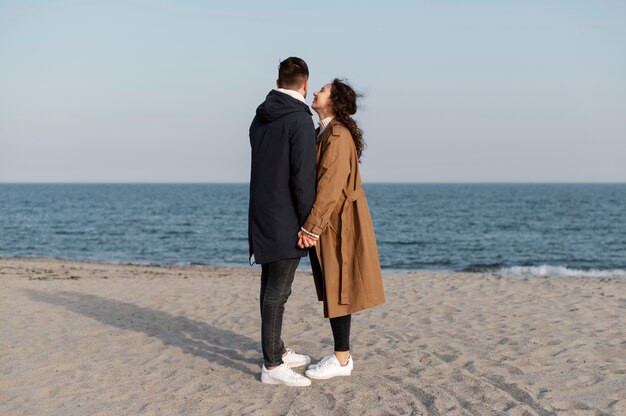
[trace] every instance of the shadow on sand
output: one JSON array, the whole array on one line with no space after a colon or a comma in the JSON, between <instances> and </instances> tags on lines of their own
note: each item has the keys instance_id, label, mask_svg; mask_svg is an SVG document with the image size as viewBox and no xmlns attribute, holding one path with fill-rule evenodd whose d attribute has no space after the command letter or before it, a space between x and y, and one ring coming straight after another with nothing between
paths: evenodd
<instances>
[{"instance_id":1,"label":"shadow on sand","mask_svg":"<svg viewBox=\"0 0 626 416\"><path fill-rule=\"evenodd\" d=\"M94 319L102 323L125 330L145 333L149 336L158 338L166 345L178 347L185 353L204 358L208 361L223 366L236 369L257 378L260 370L254 371L249 367L260 365L260 358L246 358L242 352L251 352L253 356L260 357L259 341L231 331L220 329L203 322L198 322L182 316L175 316L163 311L155 310L130 303L79 292L67 291L51 293L30 289L23 289L32 300L63 307L71 311Z\"/></svg>"}]
</instances>

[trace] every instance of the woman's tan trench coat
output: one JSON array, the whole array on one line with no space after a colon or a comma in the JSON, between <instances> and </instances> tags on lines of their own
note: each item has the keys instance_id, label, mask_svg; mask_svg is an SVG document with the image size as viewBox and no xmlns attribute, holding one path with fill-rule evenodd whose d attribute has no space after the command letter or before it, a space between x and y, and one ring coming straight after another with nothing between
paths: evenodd
<instances>
[{"instance_id":1,"label":"woman's tan trench coat","mask_svg":"<svg viewBox=\"0 0 626 416\"><path fill-rule=\"evenodd\" d=\"M385 302L381 271L372 220L360 177L358 157L353 139L348 129L337 121L333 119L319 137L317 147L317 178L316 199L303 228L320 236L318 243L310 252L311 261L317 294L319 301L324 301L324 316L329 318L347 315Z\"/></svg>"}]
</instances>

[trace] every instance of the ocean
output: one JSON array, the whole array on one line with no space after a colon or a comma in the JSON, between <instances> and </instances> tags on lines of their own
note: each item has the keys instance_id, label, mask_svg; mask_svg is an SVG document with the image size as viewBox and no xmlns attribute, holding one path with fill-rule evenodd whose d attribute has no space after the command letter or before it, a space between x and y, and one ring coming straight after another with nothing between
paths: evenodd
<instances>
[{"instance_id":1,"label":"ocean","mask_svg":"<svg viewBox=\"0 0 626 416\"><path fill-rule=\"evenodd\" d=\"M508 275L578 275L594 277L626 277L626 184L366 184L365 188L373 219L383 271L487 272ZM0 258L54 258L119 263L170 265L204 265L248 267L247 222L248 184L0 184ZM309 268L308 261L302 261L301 270Z\"/></svg>"}]
</instances>

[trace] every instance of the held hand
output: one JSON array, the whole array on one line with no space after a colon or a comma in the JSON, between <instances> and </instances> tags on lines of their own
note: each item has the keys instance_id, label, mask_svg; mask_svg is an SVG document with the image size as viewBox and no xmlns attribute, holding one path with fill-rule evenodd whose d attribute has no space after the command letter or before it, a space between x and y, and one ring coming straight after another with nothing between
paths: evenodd
<instances>
[{"instance_id":1,"label":"held hand","mask_svg":"<svg viewBox=\"0 0 626 416\"><path fill-rule=\"evenodd\" d=\"M305 247L304 248L303 234L305 234L301 231L299 231L297 235L298 235L298 241L297 245L300 249L304 249Z\"/></svg>"},{"instance_id":2,"label":"held hand","mask_svg":"<svg viewBox=\"0 0 626 416\"><path fill-rule=\"evenodd\" d=\"M298 247L302 249L306 248L313 247L315 246L317 242L316 238L307 234L302 231L298 231Z\"/></svg>"},{"instance_id":3,"label":"held hand","mask_svg":"<svg viewBox=\"0 0 626 416\"><path fill-rule=\"evenodd\" d=\"M317 239L305 233L303 233L303 242L305 247L314 247L316 244L317 243Z\"/></svg>"}]
</instances>

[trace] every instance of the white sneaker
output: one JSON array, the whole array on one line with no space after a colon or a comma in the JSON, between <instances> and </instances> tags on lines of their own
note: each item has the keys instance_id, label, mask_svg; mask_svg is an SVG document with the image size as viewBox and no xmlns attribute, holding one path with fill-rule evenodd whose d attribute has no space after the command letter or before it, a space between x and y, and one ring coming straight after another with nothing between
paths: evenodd
<instances>
[{"instance_id":1,"label":"white sneaker","mask_svg":"<svg viewBox=\"0 0 626 416\"><path fill-rule=\"evenodd\" d=\"M281 365L269 370L263 364L261 378L262 383L269 384L283 384L289 386L308 386L312 383L309 379L295 372L288 367L286 363L281 364Z\"/></svg>"},{"instance_id":2,"label":"white sneaker","mask_svg":"<svg viewBox=\"0 0 626 416\"><path fill-rule=\"evenodd\" d=\"M293 368L303 366L309 364L311 360L310 356L302 354L297 354L294 350L287 348L286 353L282 358L283 362L289 366L287 367Z\"/></svg>"},{"instance_id":3,"label":"white sneaker","mask_svg":"<svg viewBox=\"0 0 626 416\"><path fill-rule=\"evenodd\" d=\"M341 365L333 353L329 358L319 362L316 368L306 370L305 375L308 377L315 379L328 379L337 376L350 376L353 368L353 361L351 356L348 362L345 366Z\"/></svg>"},{"instance_id":4,"label":"white sneaker","mask_svg":"<svg viewBox=\"0 0 626 416\"><path fill-rule=\"evenodd\" d=\"M309 369L313 369L317 367L325 361L329 359L333 356L334 356L334 353L331 353L325 356L316 363L312 364L311 364L306 368Z\"/></svg>"}]
</instances>

